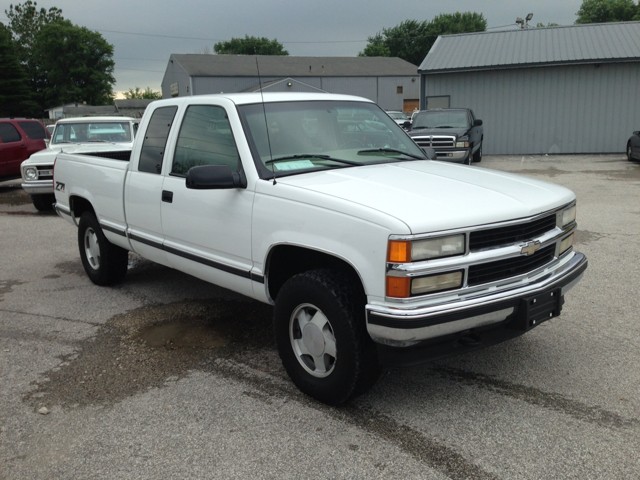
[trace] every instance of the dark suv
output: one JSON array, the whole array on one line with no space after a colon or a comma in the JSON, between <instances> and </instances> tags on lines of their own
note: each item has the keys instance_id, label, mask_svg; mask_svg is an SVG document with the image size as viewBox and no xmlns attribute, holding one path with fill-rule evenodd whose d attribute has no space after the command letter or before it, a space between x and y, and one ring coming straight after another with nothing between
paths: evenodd
<instances>
[{"instance_id":1,"label":"dark suv","mask_svg":"<svg viewBox=\"0 0 640 480\"><path fill-rule=\"evenodd\" d=\"M20 164L32 154L46 148L45 140L50 138L44 127L38 120L18 118L0 118L0 181L15 178L20 178Z\"/></svg>"},{"instance_id":2,"label":"dark suv","mask_svg":"<svg viewBox=\"0 0 640 480\"><path fill-rule=\"evenodd\" d=\"M476 119L473 111L469 109L437 109L421 111L414 115L408 133L420 147L431 147L437 152L437 159L470 165L473 162L480 162L482 157L482 151L483 133L482 120Z\"/></svg>"}]
</instances>

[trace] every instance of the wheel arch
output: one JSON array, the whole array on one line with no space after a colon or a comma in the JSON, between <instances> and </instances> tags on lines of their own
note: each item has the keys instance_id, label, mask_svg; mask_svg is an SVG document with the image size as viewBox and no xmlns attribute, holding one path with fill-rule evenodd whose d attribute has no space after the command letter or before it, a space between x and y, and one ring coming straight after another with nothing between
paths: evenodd
<instances>
[{"instance_id":1,"label":"wheel arch","mask_svg":"<svg viewBox=\"0 0 640 480\"><path fill-rule=\"evenodd\" d=\"M90 201L83 197L74 195L69 198L69 206L72 214L72 218L76 219L82 216L83 213L88 211L92 213L97 216L94 208Z\"/></svg>"},{"instance_id":2,"label":"wheel arch","mask_svg":"<svg viewBox=\"0 0 640 480\"><path fill-rule=\"evenodd\" d=\"M362 277L356 267L347 260L334 254L304 246L285 244L280 244L272 247L267 254L265 273L265 282L268 295L271 301L275 300L283 284L291 277L302 272L320 268L329 268L343 271L354 283L362 295L366 300L366 291Z\"/></svg>"}]
</instances>

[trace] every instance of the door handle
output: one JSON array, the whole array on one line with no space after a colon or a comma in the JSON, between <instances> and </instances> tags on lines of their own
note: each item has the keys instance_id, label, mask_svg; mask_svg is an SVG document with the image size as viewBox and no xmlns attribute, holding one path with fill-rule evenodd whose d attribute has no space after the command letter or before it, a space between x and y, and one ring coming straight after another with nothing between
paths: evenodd
<instances>
[{"instance_id":1,"label":"door handle","mask_svg":"<svg viewBox=\"0 0 640 480\"><path fill-rule=\"evenodd\" d=\"M163 202L172 203L173 197L173 192L164 190L162 192L162 200Z\"/></svg>"}]
</instances>

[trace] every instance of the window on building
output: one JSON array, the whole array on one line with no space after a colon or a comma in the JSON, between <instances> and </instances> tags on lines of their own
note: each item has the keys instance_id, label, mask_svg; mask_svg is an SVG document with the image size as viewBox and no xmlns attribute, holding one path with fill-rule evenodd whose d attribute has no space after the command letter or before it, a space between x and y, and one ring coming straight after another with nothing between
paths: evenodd
<instances>
[{"instance_id":1,"label":"window on building","mask_svg":"<svg viewBox=\"0 0 640 480\"><path fill-rule=\"evenodd\" d=\"M397 86L397 94L403 94L403 86Z\"/></svg>"}]
</instances>

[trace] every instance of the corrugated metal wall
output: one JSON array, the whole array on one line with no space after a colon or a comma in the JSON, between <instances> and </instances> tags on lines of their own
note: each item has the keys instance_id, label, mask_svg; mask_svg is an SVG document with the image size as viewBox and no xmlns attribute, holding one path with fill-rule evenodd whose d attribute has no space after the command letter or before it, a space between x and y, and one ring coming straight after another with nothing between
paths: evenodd
<instances>
[{"instance_id":1,"label":"corrugated metal wall","mask_svg":"<svg viewBox=\"0 0 640 480\"><path fill-rule=\"evenodd\" d=\"M416 77L290 77L293 79L331 93L336 93L360 96L373 100L386 110L403 110L403 99L419 99L419 84ZM240 92L256 86L258 82L257 77L193 77L193 83L194 95L204 94ZM262 77L262 84L276 80L282 79L282 77ZM285 91L290 90L279 84L269 91ZM403 86L403 94L397 93L397 86ZM167 98L164 92L164 83L163 86L163 97ZM291 91L304 91L292 88ZM412 82L411 78L416 78L416 82ZM180 96L184 95L181 87Z\"/></svg>"},{"instance_id":2,"label":"corrugated metal wall","mask_svg":"<svg viewBox=\"0 0 640 480\"><path fill-rule=\"evenodd\" d=\"M187 96L191 93L185 89L190 85L190 77L180 65L176 62L172 62L170 61L161 85L162 98L171 98L170 86L174 83L178 83L179 91L179 96Z\"/></svg>"},{"instance_id":3,"label":"corrugated metal wall","mask_svg":"<svg viewBox=\"0 0 640 480\"><path fill-rule=\"evenodd\" d=\"M580 65L422 75L423 88L422 105L427 96L451 95L451 107L464 107L473 109L477 117L484 121L483 153L488 154L529 154L600 153L623 152L631 132L640 129L640 63L604 63L597 65Z\"/></svg>"}]
</instances>

